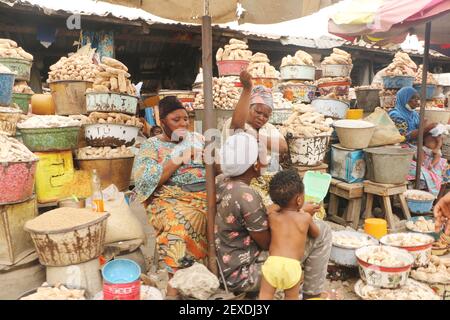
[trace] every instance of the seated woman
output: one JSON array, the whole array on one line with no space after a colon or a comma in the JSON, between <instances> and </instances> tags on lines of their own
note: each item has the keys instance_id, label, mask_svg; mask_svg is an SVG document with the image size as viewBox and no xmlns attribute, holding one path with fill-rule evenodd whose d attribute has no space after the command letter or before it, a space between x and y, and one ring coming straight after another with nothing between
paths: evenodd
<instances>
[{"instance_id":1,"label":"seated woman","mask_svg":"<svg viewBox=\"0 0 450 320\"><path fill-rule=\"evenodd\" d=\"M223 272L227 288L234 292L258 293L261 285L261 268L268 256L268 251L271 239L268 222L268 215L261 196L249 186L251 179L259 177L264 167L258 159L266 157L265 151L258 148L258 143L252 135L240 132L227 139L221 151L221 166L224 177L217 185L218 202L215 223L215 235L217 255L220 267ZM305 299L318 296L323 292L332 243L331 228L321 220L316 222L320 232L318 238L307 237L304 254L302 261L304 273L303 295ZM319 210L319 206L305 204L302 210L313 213ZM275 213L276 208L270 208Z\"/></svg>"},{"instance_id":2,"label":"seated woman","mask_svg":"<svg viewBox=\"0 0 450 320\"><path fill-rule=\"evenodd\" d=\"M151 222L157 234L156 238L160 267L167 268L171 277L178 269L188 266L194 261L203 262L207 254L206 221L206 208L205 167L201 159L204 146L204 138L200 134L188 132L189 119L187 111L176 97L166 97L160 101L159 105L162 133L149 139L143 144L137 157L134 166L136 190L140 201L146 206ZM176 296L178 292L169 286L167 296Z\"/></svg>"},{"instance_id":3,"label":"seated woman","mask_svg":"<svg viewBox=\"0 0 450 320\"><path fill-rule=\"evenodd\" d=\"M240 131L245 131L257 137L258 141L264 144L270 153L268 172L276 172L280 170L279 157L288 152L288 146L286 140L276 127L268 122L271 116L273 109L273 99L271 90L263 86L259 86L253 87L251 75L247 71L243 71L240 76L240 80L243 86L243 90L240 98L231 118L224 125L222 134L223 144L229 136Z\"/></svg>"},{"instance_id":4,"label":"seated woman","mask_svg":"<svg viewBox=\"0 0 450 320\"><path fill-rule=\"evenodd\" d=\"M411 87L405 87L398 91L397 96L396 105L394 109L390 111L389 115L396 125L400 132L405 137L409 147L416 149L415 143L419 133L419 115L414 109L420 107L420 99L416 90ZM436 196L439 192L444 178L445 171L447 167L447 160L436 157L437 150L442 144L442 137L435 137L431 136L430 131L436 127L436 123L425 123L424 136L424 158L421 171L421 179L425 184L427 189ZM415 180L416 161L412 161L408 180Z\"/></svg>"}]
</instances>

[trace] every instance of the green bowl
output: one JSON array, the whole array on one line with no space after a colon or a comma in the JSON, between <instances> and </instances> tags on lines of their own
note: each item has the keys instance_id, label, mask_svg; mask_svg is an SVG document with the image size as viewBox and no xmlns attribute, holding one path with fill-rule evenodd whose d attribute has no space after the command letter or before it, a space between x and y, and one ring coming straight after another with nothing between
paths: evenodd
<instances>
[{"instance_id":1,"label":"green bowl","mask_svg":"<svg viewBox=\"0 0 450 320\"><path fill-rule=\"evenodd\" d=\"M12 102L17 104L21 109L24 114L27 114L29 109L29 105L31 101L31 98L32 94L17 93L13 93L12 98Z\"/></svg>"},{"instance_id":2,"label":"green bowl","mask_svg":"<svg viewBox=\"0 0 450 320\"><path fill-rule=\"evenodd\" d=\"M75 126L77 127L44 128L24 128L20 129L23 142L31 152L35 152L58 151L62 151L76 149L78 144L78 138L81 127Z\"/></svg>"}]
</instances>

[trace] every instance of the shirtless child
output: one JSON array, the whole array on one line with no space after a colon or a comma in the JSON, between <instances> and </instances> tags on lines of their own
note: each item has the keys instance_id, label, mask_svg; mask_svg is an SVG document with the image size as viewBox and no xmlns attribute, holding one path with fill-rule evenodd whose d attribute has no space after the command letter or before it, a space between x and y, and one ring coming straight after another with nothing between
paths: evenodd
<instances>
[{"instance_id":1,"label":"shirtless child","mask_svg":"<svg viewBox=\"0 0 450 320\"><path fill-rule=\"evenodd\" d=\"M441 136L439 137L434 137L430 134L427 134L424 139L424 153L428 154L431 157L433 157L433 159L429 166L429 169L433 169L435 165L437 165L441 159L442 154L441 150L443 142L443 138Z\"/></svg>"},{"instance_id":2,"label":"shirtless child","mask_svg":"<svg viewBox=\"0 0 450 320\"><path fill-rule=\"evenodd\" d=\"M259 299L264 300L272 300L276 289L284 290L286 300L299 300L300 283L302 272L300 261L303 257L307 235L313 238L319 237L319 230L313 221L312 216L301 209L304 202L304 187L301 179L297 171L291 170L287 170L278 173L274 176L269 186L269 193L273 202L277 205L281 207L280 211L274 212L269 215L269 222L271 234L271 240L268 258L262 267L262 272L263 276L260 290Z\"/></svg>"}]
</instances>

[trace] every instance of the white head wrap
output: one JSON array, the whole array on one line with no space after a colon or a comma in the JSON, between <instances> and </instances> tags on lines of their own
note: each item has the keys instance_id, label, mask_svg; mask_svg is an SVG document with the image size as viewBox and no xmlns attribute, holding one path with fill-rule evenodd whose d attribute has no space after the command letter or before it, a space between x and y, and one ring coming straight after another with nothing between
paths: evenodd
<instances>
[{"instance_id":1,"label":"white head wrap","mask_svg":"<svg viewBox=\"0 0 450 320\"><path fill-rule=\"evenodd\" d=\"M246 172L250 167L256 163L259 154L258 143L255 137L247 133L241 132L229 137L225 142L220 151L221 168L224 175L228 177L234 177L239 176Z\"/></svg>"}]
</instances>

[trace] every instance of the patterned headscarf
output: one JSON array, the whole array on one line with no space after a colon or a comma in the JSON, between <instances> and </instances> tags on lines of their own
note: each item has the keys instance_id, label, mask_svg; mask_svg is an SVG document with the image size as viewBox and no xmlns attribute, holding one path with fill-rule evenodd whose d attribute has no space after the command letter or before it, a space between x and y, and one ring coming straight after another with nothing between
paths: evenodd
<instances>
[{"instance_id":1,"label":"patterned headscarf","mask_svg":"<svg viewBox=\"0 0 450 320\"><path fill-rule=\"evenodd\" d=\"M272 109L273 109L273 98L271 89L261 85L259 85L254 87L252 91L250 103L251 105L256 104L262 104L266 105Z\"/></svg>"},{"instance_id":2,"label":"patterned headscarf","mask_svg":"<svg viewBox=\"0 0 450 320\"><path fill-rule=\"evenodd\" d=\"M395 107L389 114L391 117L403 119L407 123L408 127L407 131L408 135L411 131L416 130L419 125L419 121L420 119L418 113L415 111L408 110L406 106L411 99L418 92L414 88L410 87L404 87L398 91L396 98L396 103Z\"/></svg>"}]
</instances>

